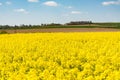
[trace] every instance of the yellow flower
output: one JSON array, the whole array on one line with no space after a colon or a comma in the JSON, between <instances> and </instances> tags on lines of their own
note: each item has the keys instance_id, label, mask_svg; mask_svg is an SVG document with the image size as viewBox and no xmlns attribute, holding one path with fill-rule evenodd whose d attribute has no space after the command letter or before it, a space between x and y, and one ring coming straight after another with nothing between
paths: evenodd
<instances>
[{"instance_id":1,"label":"yellow flower","mask_svg":"<svg viewBox=\"0 0 120 80\"><path fill-rule=\"evenodd\" d=\"M120 54L119 56L120 50L120 32L85 32L87 33L82 32L78 33L74 33L39 33L19 34L6 34L0 35L0 80L103 80L101 79L108 80L120 80Z\"/></svg>"}]
</instances>

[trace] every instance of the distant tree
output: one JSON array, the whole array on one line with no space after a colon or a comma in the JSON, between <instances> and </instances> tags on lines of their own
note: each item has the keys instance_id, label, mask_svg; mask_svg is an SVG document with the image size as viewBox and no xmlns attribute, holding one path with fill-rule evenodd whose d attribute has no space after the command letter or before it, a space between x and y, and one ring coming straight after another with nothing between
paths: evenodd
<instances>
[{"instance_id":1,"label":"distant tree","mask_svg":"<svg viewBox=\"0 0 120 80\"><path fill-rule=\"evenodd\" d=\"M83 25L88 24L92 24L92 21L72 21L68 23L65 24L70 25Z\"/></svg>"}]
</instances>

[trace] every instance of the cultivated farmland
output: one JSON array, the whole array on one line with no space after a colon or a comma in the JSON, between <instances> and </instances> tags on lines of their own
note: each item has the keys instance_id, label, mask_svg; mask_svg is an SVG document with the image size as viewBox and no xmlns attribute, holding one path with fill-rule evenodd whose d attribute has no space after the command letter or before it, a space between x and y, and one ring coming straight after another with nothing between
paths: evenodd
<instances>
[{"instance_id":1,"label":"cultivated farmland","mask_svg":"<svg viewBox=\"0 0 120 80\"><path fill-rule=\"evenodd\" d=\"M120 80L120 32L85 32L87 33L80 32L76 32L74 33L44 33L14 34L1 34L0 37L0 80Z\"/></svg>"}]
</instances>

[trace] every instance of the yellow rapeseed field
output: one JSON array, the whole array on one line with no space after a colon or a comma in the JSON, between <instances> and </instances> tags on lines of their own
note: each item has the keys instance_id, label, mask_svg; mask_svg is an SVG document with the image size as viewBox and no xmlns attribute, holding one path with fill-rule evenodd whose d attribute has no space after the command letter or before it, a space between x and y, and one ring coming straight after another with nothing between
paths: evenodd
<instances>
[{"instance_id":1,"label":"yellow rapeseed field","mask_svg":"<svg viewBox=\"0 0 120 80\"><path fill-rule=\"evenodd\" d=\"M82 32L78 33L39 33L19 34L4 34L0 35L0 80L120 80L120 32L93 32L89 33L87 32L83 33Z\"/></svg>"}]
</instances>

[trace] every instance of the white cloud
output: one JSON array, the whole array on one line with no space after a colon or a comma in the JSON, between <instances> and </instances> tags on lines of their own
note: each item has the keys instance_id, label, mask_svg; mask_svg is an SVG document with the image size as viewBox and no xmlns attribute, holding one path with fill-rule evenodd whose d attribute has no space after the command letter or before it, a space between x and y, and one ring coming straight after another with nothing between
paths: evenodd
<instances>
[{"instance_id":1,"label":"white cloud","mask_svg":"<svg viewBox=\"0 0 120 80\"><path fill-rule=\"evenodd\" d=\"M49 1L42 3L47 6L51 6L54 7L58 6L58 3L54 1Z\"/></svg>"},{"instance_id":2,"label":"white cloud","mask_svg":"<svg viewBox=\"0 0 120 80\"><path fill-rule=\"evenodd\" d=\"M28 0L28 2L39 2L39 0Z\"/></svg>"},{"instance_id":3,"label":"white cloud","mask_svg":"<svg viewBox=\"0 0 120 80\"><path fill-rule=\"evenodd\" d=\"M67 6L66 8L70 9L74 8L72 6Z\"/></svg>"},{"instance_id":4,"label":"white cloud","mask_svg":"<svg viewBox=\"0 0 120 80\"><path fill-rule=\"evenodd\" d=\"M2 4L3 3L0 3L0 7Z\"/></svg>"},{"instance_id":5,"label":"white cloud","mask_svg":"<svg viewBox=\"0 0 120 80\"><path fill-rule=\"evenodd\" d=\"M81 14L81 12L79 11L72 11L71 14Z\"/></svg>"},{"instance_id":6,"label":"white cloud","mask_svg":"<svg viewBox=\"0 0 120 80\"><path fill-rule=\"evenodd\" d=\"M27 14L29 13L29 12L22 8L18 9L13 10L16 12Z\"/></svg>"},{"instance_id":7,"label":"white cloud","mask_svg":"<svg viewBox=\"0 0 120 80\"><path fill-rule=\"evenodd\" d=\"M6 3L7 5L11 5L12 3L8 1Z\"/></svg>"},{"instance_id":8,"label":"white cloud","mask_svg":"<svg viewBox=\"0 0 120 80\"><path fill-rule=\"evenodd\" d=\"M120 0L116 0L118 1L107 1L102 3L102 5L106 6L111 5L119 5L120 4Z\"/></svg>"}]
</instances>

